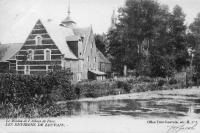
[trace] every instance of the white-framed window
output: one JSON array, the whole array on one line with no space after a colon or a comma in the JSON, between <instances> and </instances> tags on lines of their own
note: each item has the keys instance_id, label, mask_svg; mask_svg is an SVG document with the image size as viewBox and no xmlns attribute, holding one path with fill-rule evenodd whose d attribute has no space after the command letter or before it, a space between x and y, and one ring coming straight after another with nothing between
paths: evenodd
<instances>
[{"instance_id":1,"label":"white-framed window","mask_svg":"<svg viewBox=\"0 0 200 133\"><path fill-rule=\"evenodd\" d=\"M87 62L89 62L89 55L87 58Z\"/></svg>"},{"instance_id":2,"label":"white-framed window","mask_svg":"<svg viewBox=\"0 0 200 133\"><path fill-rule=\"evenodd\" d=\"M81 74L79 74L81 73L77 74L77 81L81 81Z\"/></svg>"},{"instance_id":3,"label":"white-framed window","mask_svg":"<svg viewBox=\"0 0 200 133\"><path fill-rule=\"evenodd\" d=\"M24 74L26 75L30 75L30 66L29 65L25 65L24 70Z\"/></svg>"},{"instance_id":4,"label":"white-framed window","mask_svg":"<svg viewBox=\"0 0 200 133\"><path fill-rule=\"evenodd\" d=\"M29 49L27 52L27 60L34 60L34 50Z\"/></svg>"},{"instance_id":5,"label":"white-framed window","mask_svg":"<svg viewBox=\"0 0 200 133\"><path fill-rule=\"evenodd\" d=\"M41 45L42 43L42 37L39 35L35 37L36 46L37 45Z\"/></svg>"},{"instance_id":6,"label":"white-framed window","mask_svg":"<svg viewBox=\"0 0 200 133\"><path fill-rule=\"evenodd\" d=\"M47 61L51 60L51 50L49 49L45 49L44 54L44 60L48 60Z\"/></svg>"}]
</instances>

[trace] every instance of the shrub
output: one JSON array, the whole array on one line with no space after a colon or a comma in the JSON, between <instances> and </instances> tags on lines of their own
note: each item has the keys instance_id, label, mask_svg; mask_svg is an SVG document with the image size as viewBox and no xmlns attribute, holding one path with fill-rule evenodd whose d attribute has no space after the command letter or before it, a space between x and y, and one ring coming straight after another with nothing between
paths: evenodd
<instances>
[{"instance_id":1,"label":"shrub","mask_svg":"<svg viewBox=\"0 0 200 133\"><path fill-rule=\"evenodd\" d=\"M131 88L130 84L129 84L125 82L123 85L123 88L126 93L130 93Z\"/></svg>"},{"instance_id":2,"label":"shrub","mask_svg":"<svg viewBox=\"0 0 200 133\"><path fill-rule=\"evenodd\" d=\"M117 88L122 88L124 83L123 81L116 81L117 85Z\"/></svg>"},{"instance_id":3,"label":"shrub","mask_svg":"<svg viewBox=\"0 0 200 133\"><path fill-rule=\"evenodd\" d=\"M158 82L158 86L162 86L167 82L165 80L161 79L159 79Z\"/></svg>"},{"instance_id":4,"label":"shrub","mask_svg":"<svg viewBox=\"0 0 200 133\"><path fill-rule=\"evenodd\" d=\"M93 97L91 98L102 96L114 94L123 93L129 93L131 89L131 84L126 81L92 81L88 82L81 82L77 84L73 87L75 91L76 95L76 97Z\"/></svg>"},{"instance_id":5,"label":"shrub","mask_svg":"<svg viewBox=\"0 0 200 133\"><path fill-rule=\"evenodd\" d=\"M57 111L56 110L54 114L46 105L50 105L59 110L59 108L53 103L55 102L53 101L74 99L75 97L73 87L72 89L70 79L72 74L68 71L59 70L61 71L57 71L51 72L44 76L28 75L20 75L7 73L5 74L0 74L0 87L1 95L0 102L2 105L0 111L0 117L6 118L7 117L20 117L18 116L27 117L36 117L44 115L45 114L41 113L45 109L50 111L49 112L49 116L55 116ZM45 106L43 110L41 112L41 109L44 105Z\"/></svg>"},{"instance_id":6,"label":"shrub","mask_svg":"<svg viewBox=\"0 0 200 133\"><path fill-rule=\"evenodd\" d=\"M193 59L194 70L194 74L193 78L194 76L194 82L197 84L195 85L199 85L200 81L199 82L200 76L200 50L198 50L195 52L194 61Z\"/></svg>"},{"instance_id":7,"label":"shrub","mask_svg":"<svg viewBox=\"0 0 200 133\"><path fill-rule=\"evenodd\" d=\"M98 95L93 88L88 88L90 89L87 89L85 96L88 97L94 98L98 97Z\"/></svg>"},{"instance_id":8,"label":"shrub","mask_svg":"<svg viewBox=\"0 0 200 133\"><path fill-rule=\"evenodd\" d=\"M131 87L131 85L126 81L117 81L117 88L119 88L123 89L126 93L130 93Z\"/></svg>"},{"instance_id":9,"label":"shrub","mask_svg":"<svg viewBox=\"0 0 200 133\"><path fill-rule=\"evenodd\" d=\"M25 102L36 95L44 95L53 94L57 95L57 92L63 95L65 98L71 99L73 97L69 96L65 97L66 93L65 92L73 91L71 88L71 84L70 80L71 76L71 73L67 71L61 71L63 70L59 71L51 72L44 76L28 75L20 75L7 73L5 74L0 74L0 80L1 78L0 85L0 89L3 94L0 95L3 95L4 99L0 99L1 101L0 102L5 102L5 100L9 100L9 101L13 102L13 100L18 100L14 102Z\"/></svg>"},{"instance_id":10,"label":"shrub","mask_svg":"<svg viewBox=\"0 0 200 133\"><path fill-rule=\"evenodd\" d=\"M140 82L152 82L154 80L152 78L145 76L141 76L136 79Z\"/></svg>"},{"instance_id":11,"label":"shrub","mask_svg":"<svg viewBox=\"0 0 200 133\"><path fill-rule=\"evenodd\" d=\"M149 91L159 90L158 85L155 83L151 83L147 85L145 90L151 90Z\"/></svg>"},{"instance_id":12,"label":"shrub","mask_svg":"<svg viewBox=\"0 0 200 133\"><path fill-rule=\"evenodd\" d=\"M177 84L177 80L175 78L171 78L168 83L171 85L176 84Z\"/></svg>"},{"instance_id":13,"label":"shrub","mask_svg":"<svg viewBox=\"0 0 200 133\"><path fill-rule=\"evenodd\" d=\"M162 77L164 78L168 76L172 76L174 73L174 61L172 59L165 56L165 57L156 53L152 53L150 56L150 63L151 73L151 77Z\"/></svg>"}]
</instances>

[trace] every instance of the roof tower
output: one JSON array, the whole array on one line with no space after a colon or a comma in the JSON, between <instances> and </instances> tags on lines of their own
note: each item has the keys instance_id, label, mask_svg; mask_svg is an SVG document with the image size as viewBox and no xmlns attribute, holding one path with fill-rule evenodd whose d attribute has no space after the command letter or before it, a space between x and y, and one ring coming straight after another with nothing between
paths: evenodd
<instances>
[{"instance_id":1,"label":"roof tower","mask_svg":"<svg viewBox=\"0 0 200 133\"><path fill-rule=\"evenodd\" d=\"M70 0L68 2L68 13L67 11L68 14L66 18L62 21L60 25L66 27L73 28L76 24L76 22L71 19L70 14L71 14L70 7Z\"/></svg>"}]
</instances>

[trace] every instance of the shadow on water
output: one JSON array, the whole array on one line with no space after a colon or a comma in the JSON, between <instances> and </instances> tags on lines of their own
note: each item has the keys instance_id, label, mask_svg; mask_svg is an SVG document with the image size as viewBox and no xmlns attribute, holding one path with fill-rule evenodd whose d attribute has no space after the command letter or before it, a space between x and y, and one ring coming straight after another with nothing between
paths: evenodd
<instances>
[{"instance_id":1,"label":"shadow on water","mask_svg":"<svg viewBox=\"0 0 200 133\"><path fill-rule=\"evenodd\" d=\"M182 101L188 102L186 100L182 99L183 100L178 102L177 101L171 98L154 98L152 99L131 99L111 100L97 101L67 102L66 104L62 104L63 110L67 111L68 116L81 115L100 115L104 116L121 115L127 115L132 117L147 118L173 118L186 116L190 115L191 111L191 107L187 105L190 105L188 104L182 104ZM200 114L200 108L196 108L196 106L200 107L199 100L193 100L192 113L196 114Z\"/></svg>"}]
</instances>

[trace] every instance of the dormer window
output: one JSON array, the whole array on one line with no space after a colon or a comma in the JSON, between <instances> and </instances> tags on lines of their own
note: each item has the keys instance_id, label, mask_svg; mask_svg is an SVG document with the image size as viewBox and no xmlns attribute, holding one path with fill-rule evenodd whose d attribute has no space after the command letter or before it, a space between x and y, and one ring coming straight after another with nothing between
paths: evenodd
<instances>
[{"instance_id":1,"label":"dormer window","mask_svg":"<svg viewBox=\"0 0 200 133\"><path fill-rule=\"evenodd\" d=\"M50 61L51 59L51 50L47 49L44 51L44 57L45 55L44 59L47 61Z\"/></svg>"},{"instance_id":2,"label":"dormer window","mask_svg":"<svg viewBox=\"0 0 200 133\"><path fill-rule=\"evenodd\" d=\"M84 38L85 37L81 36L81 40L83 43Z\"/></svg>"},{"instance_id":3,"label":"dormer window","mask_svg":"<svg viewBox=\"0 0 200 133\"><path fill-rule=\"evenodd\" d=\"M30 49L27 51L27 60L34 60L34 51Z\"/></svg>"},{"instance_id":4,"label":"dormer window","mask_svg":"<svg viewBox=\"0 0 200 133\"><path fill-rule=\"evenodd\" d=\"M42 43L42 37L40 36L36 36L35 41L36 41L36 45L41 45Z\"/></svg>"}]
</instances>

